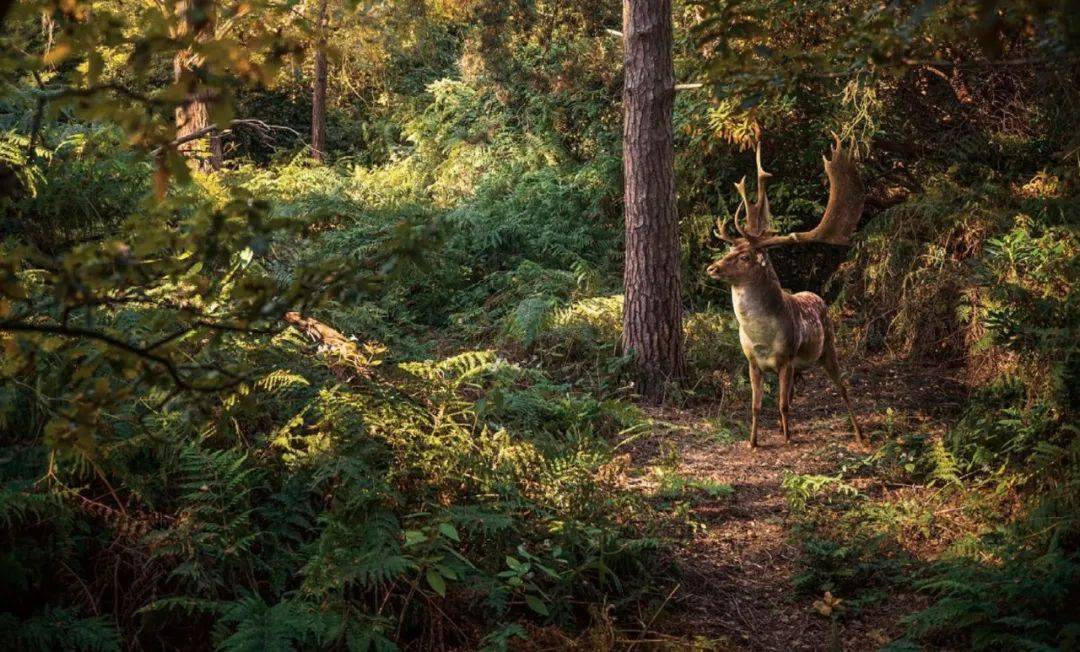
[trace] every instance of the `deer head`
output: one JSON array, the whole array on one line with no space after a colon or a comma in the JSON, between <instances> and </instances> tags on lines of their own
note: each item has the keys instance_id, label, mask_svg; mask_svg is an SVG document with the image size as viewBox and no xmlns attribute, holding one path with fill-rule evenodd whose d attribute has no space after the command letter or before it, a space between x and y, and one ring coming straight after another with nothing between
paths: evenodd
<instances>
[{"instance_id":1,"label":"deer head","mask_svg":"<svg viewBox=\"0 0 1080 652\"><path fill-rule=\"evenodd\" d=\"M760 141L756 147L757 187L756 199L752 204L747 198L745 177L735 185L741 199L733 220L737 235L729 233L727 220L717 220L717 232L719 237L732 246L725 257L706 268L710 277L737 285L751 282L759 275L767 275L768 264L764 254L766 249L777 246L815 242L842 245L848 244L861 216L865 199L865 193L854 154L843 149L839 138L834 134L835 143L830 157L822 157L830 188L827 206L818 224L812 230L779 235L771 227L771 215L766 188L767 181L772 175L763 169ZM739 218L744 211L746 216L745 225L740 225Z\"/></svg>"}]
</instances>

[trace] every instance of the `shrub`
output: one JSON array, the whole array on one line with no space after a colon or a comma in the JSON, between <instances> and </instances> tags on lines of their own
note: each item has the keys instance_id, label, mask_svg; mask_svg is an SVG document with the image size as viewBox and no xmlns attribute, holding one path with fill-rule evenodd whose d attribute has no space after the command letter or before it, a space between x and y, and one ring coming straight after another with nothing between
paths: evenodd
<instances>
[{"instance_id":1,"label":"shrub","mask_svg":"<svg viewBox=\"0 0 1080 652\"><path fill-rule=\"evenodd\" d=\"M30 242L48 252L54 252L81 241L100 237L137 209L149 189L150 165L129 150L125 149L119 131L105 128L71 127L53 135L59 143L50 150L38 149L33 165L20 156L11 164L20 169L22 191L11 196L21 195L0 219L0 236L13 236ZM5 141L14 137L6 134Z\"/></svg>"},{"instance_id":2,"label":"shrub","mask_svg":"<svg viewBox=\"0 0 1080 652\"><path fill-rule=\"evenodd\" d=\"M629 359L619 352L623 298L620 294L579 299L562 308L555 308L553 303L533 304L542 314L532 318L539 331L532 341L534 351L547 366L570 378L581 379L590 387L610 390L624 386L629 379L625 373ZM743 358L737 335L737 325L732 314L701 311L684 315L685 350L687 379L684 384L690 391L708 397L727 376L741 365Z\"/></svg>"}]
</instances>

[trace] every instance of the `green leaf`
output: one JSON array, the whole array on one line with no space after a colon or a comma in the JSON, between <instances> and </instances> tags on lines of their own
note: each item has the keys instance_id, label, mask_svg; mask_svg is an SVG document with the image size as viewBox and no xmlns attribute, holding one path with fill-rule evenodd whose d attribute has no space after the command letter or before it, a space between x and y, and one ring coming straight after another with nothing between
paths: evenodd
<instances>
[{"instance_id":1,"label":"green leaf","mask_svg":"<svg viewBox=\"0 0 1080 652\"><path fill-rule=\"evenodd\" d=\"M426 573L426 579L431 588L437 592L441 596L445 597L446 589L445 579L434 569L429 569Z\"/></svg>"},{"instance_id":2,"label":"green leaf","mask_svg":"<svg viewBox=\"0 0 1080 652\"><path fill-rule=\"evenodd\" d=\"M554 579L559 579L559 574L549 567L542 564L537 564L537 567L543 572L550 577Z\"/></svg>"},{"instance_id":3,"label":"green leaf","mask_svg":"<svg viewBox=\"0 0 1080 652\"><path fill-rule=\"evenodd\" d=\"M549 616L550 612L544 602L535 596L531 595L526 595L525 600L528 606L537 613L544 616Z\"/></svg>"},{"instance_id":4,"label":"green leaf","mask_svg":"<svg viewBox=\"0 0 1080 652\"><path fill-rule=\"evenodd\" d=\"M437 564L435 567L442 576L447 579L454 580L458 580L458 573L454 569L447 566L443 564Z\"/></svg>"},{"instance_id":5,"label":"green leaf","mask_svg":"<svg viewBox=\"0 0 1080 652\"><path fill-rule=\"evenodd\" d=\"M460 537L455 527L449 523L441 523L438 527L440 532L445 536L453 541L460 542Z\"/></svg>"}]
</instances>

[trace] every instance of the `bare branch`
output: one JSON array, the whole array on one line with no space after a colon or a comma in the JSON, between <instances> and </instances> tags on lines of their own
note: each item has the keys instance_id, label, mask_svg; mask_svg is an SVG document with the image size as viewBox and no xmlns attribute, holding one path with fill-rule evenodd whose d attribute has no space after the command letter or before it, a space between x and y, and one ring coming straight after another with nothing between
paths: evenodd
<instances>
[{"instance_id":1,"label":"bare branch","mask_svg":"<svg viewBox=\"0 0 1080 652\"><path fill-rule=\"evenodd\" d=\"M191 141L199 139L216 132L222 135L231 133L231 128L237 126L247 126L252 128L265 140L272 140L272 132L276 130L289 132L299 138L299 132L287 126L270 124L264 121L255 119L235 119L230 121L228 127L220 130L215 123L168 142L167 147L173 148ZM162 152L164 148L160 147L149 152L153 157Z\"/></svg>"}]
</instances>

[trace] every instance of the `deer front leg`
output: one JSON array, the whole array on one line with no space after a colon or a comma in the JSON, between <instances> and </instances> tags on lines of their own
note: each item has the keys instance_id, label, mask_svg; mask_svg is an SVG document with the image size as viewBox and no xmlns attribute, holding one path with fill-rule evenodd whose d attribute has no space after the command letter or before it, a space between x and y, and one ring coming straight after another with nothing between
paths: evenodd
<instances>
[{"instance_id":1,"label":"deer front leg","mask_svg":"<svg viewBox=\"0 0 1080 652\"><path fill-rule=\"evenodd\" d=\"M786 443L790 443L791 439L789 415L789 408L792 394L792 390L794 371L794 365L789 363L779 368L779 407L781 427Z\"/></svg>"},{"instance_id":2,"label":"deer front leg","mask_svg":"<svg viewBox=\"0 0 1080 652\"><path fill-rule=\"evenodd\" d=\"M752 391L752 415L750 437L749 444L751 448L757 447L757 438L759 418L762 404L763 392L763 379L762 372L753 361L749 361L749 374Z\"/></svg>"}]
</instances>

